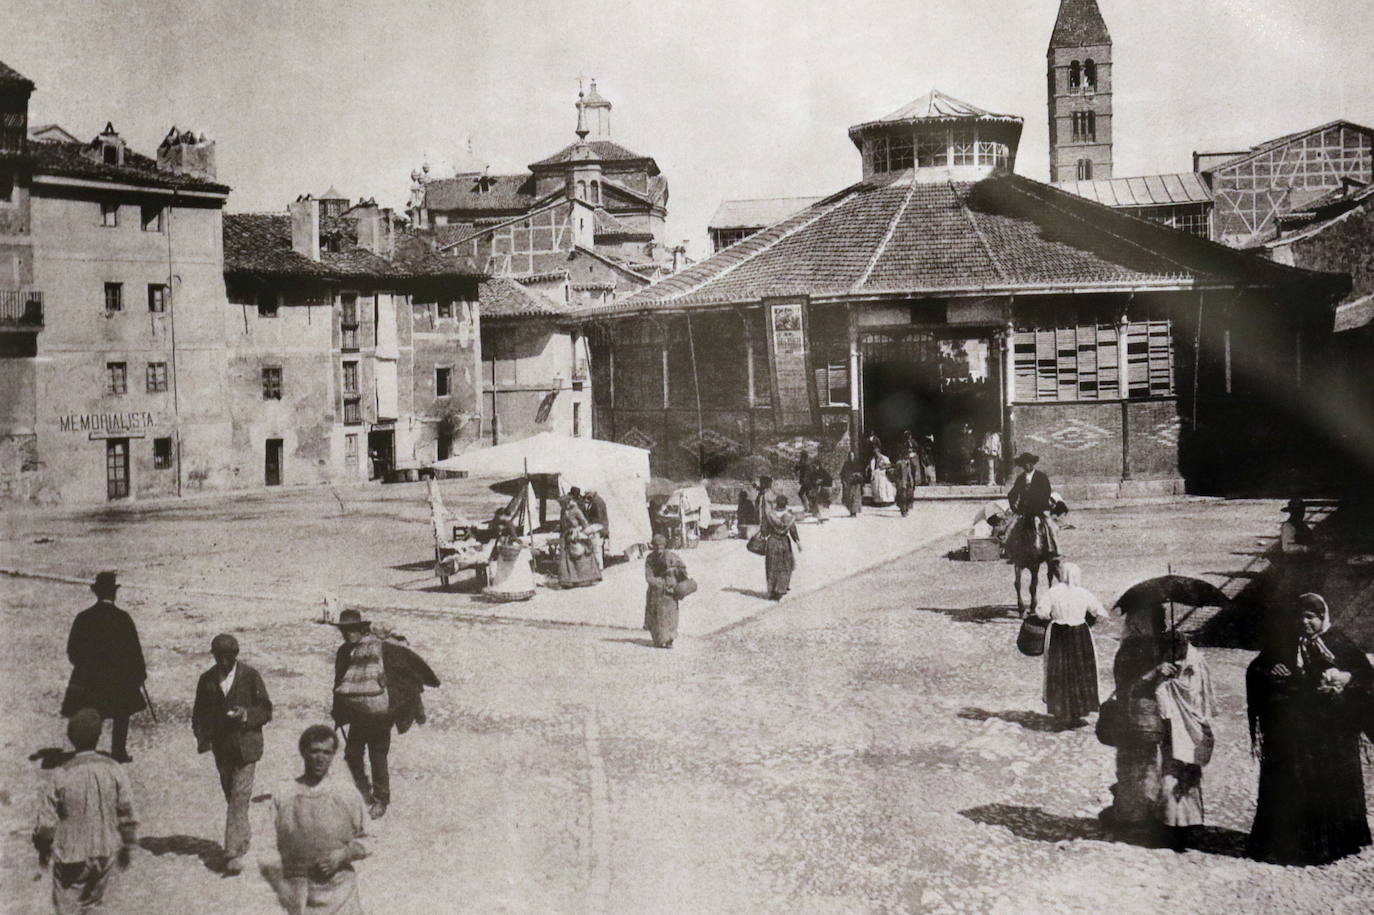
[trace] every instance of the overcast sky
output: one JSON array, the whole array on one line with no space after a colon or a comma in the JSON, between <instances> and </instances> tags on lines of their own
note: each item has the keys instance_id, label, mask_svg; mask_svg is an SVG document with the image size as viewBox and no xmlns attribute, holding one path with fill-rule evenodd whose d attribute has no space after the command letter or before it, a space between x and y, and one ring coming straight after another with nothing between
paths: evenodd
<instances>
[{"instance_id":1,"label":"overcast sky","mask_svg":"<svg viewBox=\"0 0 1374 915\"><path fill-rule=\"evenodd\" d=\"M790 3L741 0L565 0L286 0L6 0L0 58L38 84L31 105L32 123L57 122L84 140L111 121L136 150L150 155L170 125L205 133L218 142L219 178L232 186L231 211L280 210L300 193L321 193L332 183L349 197L374 196L385 205L404 206L411 171L428 157L439 174L468 139L496 173L517 171L573 141L577 76L597 76L601 92L614 103L612 139L655 159L670 182L669 240L689 239L694 256L706 253L705 226L722 198L823 194L859 178L860 158L845 134L848 125L879 117L934 87L973 104L1026 118L1017 171L1043 181L1047 176L1045 54L1059 0L799 0ZM1188 170L1193 149L1239 148L1340 117L1374 126L1374 72L1368 0L1099 0L1114 41L1116 175Z\"/></svg>"}]
</instances>

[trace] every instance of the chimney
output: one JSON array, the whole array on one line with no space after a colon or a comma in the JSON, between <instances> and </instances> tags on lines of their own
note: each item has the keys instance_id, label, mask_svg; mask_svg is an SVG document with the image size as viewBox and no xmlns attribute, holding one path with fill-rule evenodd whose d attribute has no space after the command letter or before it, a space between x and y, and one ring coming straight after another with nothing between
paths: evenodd
<instances>
[{"instance_id":1,"label":"chimney","mask_svg":"<svg viewBox=\"0 0 1374 915\"><path fill-rule=\"evenodd\" d=\"M293 251L315 261L320 261L320 242L319 238L320 218L319 201L307 195L288 205L288 211L291 218L291 235Z\"/></svg>"},{"instance_id":2,"label":"chimney","mask_svg":"<svg viewBox=\"0 0 1374 915\"><path fill-rule=\"evenodd\" d=\"M108 165L119 166L124 165L125 142L113 127L111 122L107 122L105 129L91 141L86 150L86 156L96 162Z\"/></svg>"},{"instance_id":3,"label":"chimney","mask_svg":"<svg viewBox=\"0 0 1374 915\"><path fill-rule=\"evenodd\" d=\"M376 204L356 206L349 216L355 220L357 242L358 246L374 254L387 257L386 242L382 214Z\"/></svg>"},{"instance_id":4,"label":"chimney","mask_svg":"<svg viewBox=\"0 0 1374 915\"><path fill-rule=\"evenodd\" d=\"M179 132L174 125L157 149L157 164L160 169L178 174L210 180L216 179L215 143L202 134L198 137L191 131Z\"/></svg>"}]
</instances>

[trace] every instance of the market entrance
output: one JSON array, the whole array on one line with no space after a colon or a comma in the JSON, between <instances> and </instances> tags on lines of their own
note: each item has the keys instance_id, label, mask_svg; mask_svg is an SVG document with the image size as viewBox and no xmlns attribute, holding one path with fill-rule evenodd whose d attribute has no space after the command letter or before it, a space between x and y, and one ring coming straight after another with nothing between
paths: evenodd
<instances>
[{"instance_id":1,"label":"market entrance","mask_svg":"<svg viewBox=\"0 0 1374 915\"><path fill-rule=\"evenodd\" d=\"M979 447L988 431L1001 431L999 361L991 338L959 331L903 329L863 332L859 338L863 369L863 434L877 433L890 456L906 429L930 444L940 483L967 484L983 483L982 462L977 460Z\"/></svg>"}]
</instances>

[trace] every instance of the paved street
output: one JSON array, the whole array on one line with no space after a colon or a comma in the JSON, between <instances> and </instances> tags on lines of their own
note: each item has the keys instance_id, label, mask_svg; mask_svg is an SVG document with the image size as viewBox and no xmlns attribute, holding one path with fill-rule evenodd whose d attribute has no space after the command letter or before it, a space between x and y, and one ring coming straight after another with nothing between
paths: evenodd
<instances>
[{"instance_id":1,"label":"paved street","mask_svg":"<svg viewBox=\"0 0 1374 915\"><path fill-rule=\"evenodd\" d=\"M568 626L486 618L424 590L367 603L434 664L445 686L427 695L430 722L393 741L393 807L373 828L372 857L357 866L368 913L860 911L979 912L1124 911L1366 912L1374 883L1373 854L1308 871L1255 864L1237 856L1252 812L1256 772L1246 741L1242 680L1248 652L1207 648L1222 710L1217 753L1204 778L1210 825L1203 848L1180 855L1106 841L1095 822L1112 780L1112 755L1086 729L1059 732L1042 714L1039 663L1015 652L1009 567L947 559L976 504L931 503L906 520L875 513L827 525L879 564L848 579L821 564L817 528L807 526L810 589L777 605L705 584L684 608L685 633L672 652L652 650L635 627L643 586L614 582L578 593L592 623L610 608L630 624ZM310 594L328 585L350 596L357 580L424 575L389 568L424 559L430 541L417 488L390 487L307 493L7 519L4 564L61 578L113 565L130 581L120 600L141 627L160 723L138 717L130 744L144 847L112 897L113 912L273 912L273 893L256 868L229 880L212 872L224 814L211 760L195 755L187 717L194 684L213 633L236 631L246 660L263 672L277 706L256 793L294 774L299 729L326 716L335 630L314 623ZM8 713L0 727L3 836L0 895L19 912L42 911L46 892L26 840L37 749L63 743L57 708L69 669L62 650L71 615L91 602L84 586L41 578L2 579ZM1137 578L1173 569L1225 585L1275 529L1275 502L1189 502L1076 510L1062 543L1106 601ZM753 575L729 586L760 588L758 562L735 567L729 544L708 544L687 559ZM256 866L275 861L265 803L254 804ZM1116 621L1097 628L1099 659L1105 671L1116 645ZM712 618L714 602L743 608ZM639 580L637 567L621 567L618 579Z\"/></svg>"}]
</instances>

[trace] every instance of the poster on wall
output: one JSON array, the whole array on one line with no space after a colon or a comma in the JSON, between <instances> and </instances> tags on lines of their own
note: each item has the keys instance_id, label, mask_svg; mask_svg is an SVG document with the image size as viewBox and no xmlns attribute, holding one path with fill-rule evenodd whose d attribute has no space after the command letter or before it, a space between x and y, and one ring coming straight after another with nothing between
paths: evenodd
<instances>
[{"instance_id":1,"label":"poster on wall","mask_svg":"<svg viewBox=\"0 0 1374 915\"><path fill-rule=\"evenodd\" d=\"M764 300L775 420L778 431L810 428L813 424L815 402L810 367L806 314L808 301L806 296Z\"/></svg>"}]
</instances>

